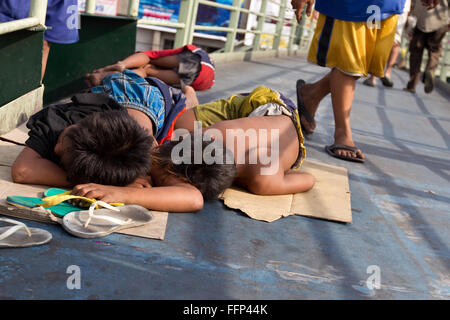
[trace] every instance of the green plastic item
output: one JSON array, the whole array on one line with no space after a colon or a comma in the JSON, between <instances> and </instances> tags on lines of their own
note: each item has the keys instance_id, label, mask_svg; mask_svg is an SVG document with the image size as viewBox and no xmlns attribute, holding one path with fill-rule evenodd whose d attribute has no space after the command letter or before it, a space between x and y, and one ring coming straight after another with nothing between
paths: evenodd
<instances>
[{"instance_id":1,"label":"green plastic item","mask_svg":"<svg viewBox=\"0 0 450 320\"><path fill-rule=\"evenodd\" d=\"M34 208L39 205L44 203L41 198L35 197L10 196L9 196L8 195L6 202L10 204L18 207L27 208ZM86 209L77 207L67 202L63 202L56 205L46 208L58 217L62 217L68 213L74 211L81 211ZM44 197L57 195L63 193L68 191L63 189L57 188L48 188L44 193Z\"/></svg>"}]
</instances>

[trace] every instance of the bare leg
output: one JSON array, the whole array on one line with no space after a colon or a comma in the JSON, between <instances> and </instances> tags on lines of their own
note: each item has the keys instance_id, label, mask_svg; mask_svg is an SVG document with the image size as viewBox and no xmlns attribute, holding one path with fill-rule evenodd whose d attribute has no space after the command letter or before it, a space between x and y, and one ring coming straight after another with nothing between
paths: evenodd
<instances>
[{"instance_id":1,"label":"bare leg","mask_svg":"<svg viewBox=\"0 0 450 320\"><path fill-rule=\"evenodd\" d=\"M409 48L410 54L410 78L406 88L404 88L408 90L414 92L420 78L420 68L422 61L423 52L425 47L425 34L416 27L413 32L413 36L411 40Z\"/></svg>"},{"instance_id":2,"label":"bare leg","mask_svg":"<svg viewBox=\"0 0 450 320\"><path fill-rule=\"evenodd\" d=\"M175 124L174 129L185 129L191 132L194 130L194 122L198 120L197 119L194 112L194 108L190 108L192 109L188 109L176 120Z\"/></svg>"},{"instance_id":3,"label":"bare leg","mask_svg":"<svg viewBox=\"0 0 450 320\"><path fill-rule=\"evenodd\" d=\"M86 84L89 88L92 87L100 85L101 81L107 76L114 73L116 73L119 71L102 71L104 72L100 72L90 73L85 75L85 82Z\"/></svg>"},{"instance_id":4,"label":"bare leg","mask_svg":"<svg viewBox=\"0 0 450 320\"><path fill-rule=\"evenodd\" d=\"M150 63L155 66L159 68L166 69L171 69L175 68L179 66L179 60L177 55L172 55L170 56L162 57L154 59L152 59Z\"/></svg>"},{"instance_id":5,"label":"bare leg","mask_svg":"<svg viewBox=\"0 0 450 320\"><path fill-rule=\"evenodd\" d=\"M108 71L96 72L88 74L85 77L85 82L88 87L93 87L99 85L104 78L111 74L118 73L122 71L117 71L111 70L113 71ZM142 77L145 78L147 75L146 71L144 67L140 67L142 68L136 68L131 70L136 73Z\"/></svg>"},{"instance_id":6,"label":"bare leg","mask_svg":"<svg viewBox=\"0 0 450 320\"><path fill-rule=\"evenodd\" d=\"M335 135L334 133L335 144L341 144L354 147L355 145L352 138L352 133L350 125L350 113L353 101L355 86L357 78L346 74L335 68L331 72L330 86L335 124ZM343 156L364 158L364 156L360 150L356 153L346 150L336 149L335 154Z\"/></svg>"},{"instance_id":7,"label":"bare leg","mask_svg":"<svg viewBox=\"0 0 450 320\"><path fill-rule=\"evenodd\" d=\"M137 52L128 57L123 60L119 61L114 64L101 68L94 70L93 72L115 71L122 72L126 69L131 69L138 68L142 67L146 65L150 62L150 58L145 54L140 52Z\"/></svg>"},{"instance_id":8,"label":"bare leg","mask_svg":"<svg viewBox=\"0 0 450 320\"><path fill-rule=\"evenodd\" d=\"M145 67L141 67L139 68L135 68L130 70L132 71L144 78L148 76L147 75Z\"/></svg>"},{"instance_id":9,"label":"bare leg","mask_svg":"<svg viewBox=\"0 0 450 320\"><path fill-rule=\"evenodd\" d=\"M331 70L328 74L318 81L314 83L310 84L305 84L301 90L301 94L307 110L313 118L319 106L320 101L326 96L330 93L330 86ZM316 126L315 122L311 124L309 123L302 116L301 121L307 133L312 133Z\"/></svg>"},{"instance_id":10,"label":"bare leg","mask_svg":"<svg viewBox=\"0 0 450 320\"><path fill-rule=\"evenodd\" d=\"M388 60L385 72L385 77L391 79L391 74L394 66L397 60L398 56L400 52L400 44L395 42L391 50Z\"/></svg>"},{"instance_id":11,"label":"bare leg","mask_svg":"<svg viewBox=\"0 0 450 320\"><path fill-rule=\"evenodd\" d=\"M190 86L184 86L184 87L182 90L186 97L186 107L187 109L191 109L199 104L199 102L197 98L195 90Z\"/></svg>"},{"instance_id":12,"label":"bare leg","mask_svg":"<svg viewBox=\"0 0 450 320\"><path fill-rule=\"evenodd\" d=\"M179 85L180 83L180 78L177 73L173 70L169 69L160 69L151 64L148 64L145 68L146 76L150 77L154 77L159 79L169 85Z\"/></svg>"},{"instance_id":13,"label":"bare leg","mask_svg":"<svg viewBox=\"0 0 450 320\"><path fill-rule=\"evenodd\" d=\"M48 41L44 40L43 45L43 50L42 63L41 78L41 82L43 78L44 77L47 63L50 49L51 44Z\"/></svg>"},{"instance_id":14,"label":"bare leg","mask_svg":"<svg viewBox=\"0 0 450 320\"><path fill-rule=\"evenodd\" d=\"M141 70L140 69L147 65L150 61L150 58L146 54L138 52L116 63L102 68L96 69L91 73L85 74L85 82L88 87L99 85L102 79L108 75L114 73L118 72L122 72L126 69L131 69L143 77L145 77L145 71Z\"/></svg>"}]
</instances>

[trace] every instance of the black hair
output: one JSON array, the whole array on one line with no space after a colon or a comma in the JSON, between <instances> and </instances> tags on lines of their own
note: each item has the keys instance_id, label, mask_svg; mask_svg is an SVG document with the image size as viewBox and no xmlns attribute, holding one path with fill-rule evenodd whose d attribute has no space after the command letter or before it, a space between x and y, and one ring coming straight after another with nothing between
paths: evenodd
<instances>
[{"instance_id":1,"label":"black hair","mask_svg":"<svg viewBox=\"0 0 450 320\"><path fill-rule=\"evenodd\" d=\"M179 141L169 141L155 148L152 154L153 159L159 167L166 170L170 174L182 179L196 187L202 194L205 201L215 199L227 188L231 186L236 176L236 167L232 153L221 143L220 148L213 148L212 144L215 140L205 141L197 141L197 145L201 145L201 160L197 162L194 155L196 139L193 134ZM184 161L174 161L173 156L174 148L184 141L189 138L190 147L188 150L180 149L178 154L174 156L178 157ZM210 155L218 161L210 163L212 161L205 161L204 152L208 145L211 150ZM188 155L184 154L185 150L190 153Z\"/></svg>"},{"instance_id":2,"label":"black hair","mask_svg":"<svg viewBox=\"0 0 450 320\"><path fill-rule=\"evenodd\" d=\"M86 183L96 183L108 185L124 186L131 183L139 176L149 173L151 162L151 150L153 139L143 127L124 110L113 110L102 112L97 112L83 119L70 128L63 139L69 138L69 146L63 151L62 164L67 173L68 181L75 184Z\"/></svg>"}]
</instances>

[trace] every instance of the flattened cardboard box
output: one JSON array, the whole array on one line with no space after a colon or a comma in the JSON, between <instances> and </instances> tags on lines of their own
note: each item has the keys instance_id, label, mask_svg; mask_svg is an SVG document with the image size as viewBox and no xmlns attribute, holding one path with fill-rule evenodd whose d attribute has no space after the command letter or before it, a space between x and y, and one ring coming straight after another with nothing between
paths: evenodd
<instances>
[{"instance_id":1,"label":"flattened cardboard box","mask_svg":"<svg viewBox=\"0 0 450 320\"><path fill-rule=\"evenodd\" d=\"M275 221L280 218L295 214L310 217L348 223L352 223L352 217L349 185L348 180L348 172L346 168L305 160L299 171L311 173L315 177L316 181L314 187L307 192L295 194L270 196L263 196L251 194L244 190L236 187L229 188L221 196L226 206L233 209L239 209L254 219L269 222Z\"/></svg>"}]
</instances>

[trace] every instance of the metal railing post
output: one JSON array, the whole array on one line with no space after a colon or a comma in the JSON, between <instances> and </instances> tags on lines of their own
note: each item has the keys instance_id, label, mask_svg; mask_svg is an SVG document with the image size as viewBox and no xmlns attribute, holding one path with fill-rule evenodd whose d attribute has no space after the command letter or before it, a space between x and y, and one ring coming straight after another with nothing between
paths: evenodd
<instances>
[{"instance_id":1,"label":"metal railing post","mask_svg":"<svg viewBox=\"0 0 450 320\"><path fill-rule=\"evenodd\" d=\"M276 25L276 29L275 33L276 35L274 40L272 49L277 50L278 50L281 41L282 31L284 26L285 18L286 4L287 0L281 0L281 3L279 9L279 16L280 20L278 21Z\"/></svg>"},{"instance_id":2,"label":"metal railing post","mask_svg":"<svg viewBox=\"0 0 450 320\"><path fill-rule=\"evenodd\" d=\"M0 23L0 35L10 33L21 30L25 29L38 30L42 30L45 26L46 15L47 5L47 0L32 0L30 3L29 17L22 19L14 20L6 22Z\"/></svg>"},{"instance_id":3,"label":"metal railing post","mask_svg":"<svg viewBox=\"0 0 450 320\"><path fill-rule=\"evenodd\" d=\"M30 5L29 17L34 17L38 18L39 21L42 26L46 25L45 24L46 18L47 4L47 0L31 0Z\"/></svg>"},{"instance_id":4,"label":"metal railing post","mask_svg":"<svg viewBox=\"0 0 450 320\"><path fill-rule=\"evenodd\" d=\"M288 51L291 52L293 48L294 41L296 37L296 32L298 24L296 19L295 14L292 19L291 26L289 41L288 47Z\"/></svg>"},{"instance_id":5,"label":"metal railing post","mask_svg":"<svg viewBox=\"0 0 450 320\"><path fill-rule=\"evenodd\" d=\"M193 4L192 14L189 26L188 42L186 43L190 44L194 41L193 40L195 28L197 17L199 4L199 0L190 0L194 3Z\"/></svg>"},{"instance_id":6,"label":"metal railing post","mask_svg":"<svg viewBox=\"0 0 450 320\"><path fill-rule=\"evenodd\" d=\"M181 47L187 44L190 40L191 36L190 32L192 31L192 21L193 7L194 1L190 0L181 0L179 12L179 17L178 22L185 24L184 28L178 29L175 36L174 45L175 48Z\"/></svg>"},{"instance_id":7,"label":"metal railing post","mask_svg":"<svg viewBox=\"0 0 450 320\"><path fill-rule=\"evenodd\" d=\"M139 6L139 0L129 0L128 15L128 16L132 17L136 17L138 16Z\"/></svg>"},{"instance_id":8,"label":"metal railing post","mask_svg":"<svg viewBox=\"0 0 450 320\"><path fill-rule=\"evenodd\" d=\"M298 32L297 35L296 41L298 42L299 48L300 50L302 46L302 42L305 29L306 21L307 18L306 13L306 7L302 13L302 17L297 31Z\"/></svg>"},{"instance_id":9,"label":"metal railing post","mask_svg":"<svg viewBox=\"0 0 450 320\"><path fill-rule=\"evenodd\" d=\"M86 0L86 4L85 11L87 14L95 14L96 10L96 0Z\"/></svg>"},{"instance_id":10,"label":"metal railing post","mask_svg":"<svg viewBox=\"0 0 450 320\"><path fill-rule=\"evenodd\" d=\"M260 43L261 39L261 34L265 20L266 16L266 12L268 0L262 0L260 9L260 13L263 14L257 18L257 29L258 33L254 35L253 46L252 50L255 51L259 50Z\"/></svg>"},{"instance_id":11,"label":"metal railing post","mask_svg":"<svg viewBox=\"0 0 450 320\"><path fill-rule=\"evenodd\" d=\"M238 24L240 13L239 9L240 9L241 0L233 0L233 2L232 6L238 9L231 12L230 13L230 19L229 26L233 31L227 33L227 40L225 46L225 52L233 52L234 48L234 44L236 37L236 30L238 26Z\"/></svg>"}]
</instances>

